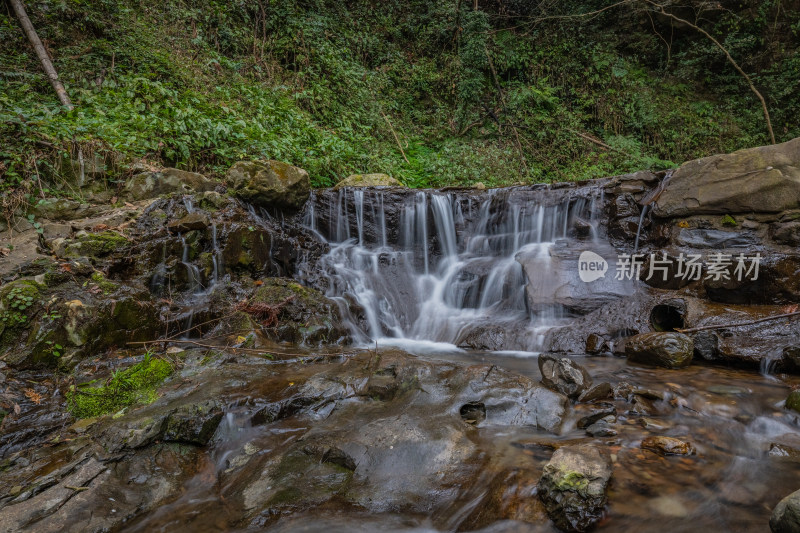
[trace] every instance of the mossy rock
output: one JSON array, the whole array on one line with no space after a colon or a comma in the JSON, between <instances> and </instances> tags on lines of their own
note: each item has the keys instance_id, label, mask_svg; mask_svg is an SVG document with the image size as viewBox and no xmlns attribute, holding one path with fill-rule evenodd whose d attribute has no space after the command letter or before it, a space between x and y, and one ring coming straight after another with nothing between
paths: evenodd
<instances>
[{"instance_id":1,"label":"mossy rock","mask_svg":"<svg viewBox=\"0 0 800 533\"><path fill-rule=\"evenodd\" d=\"M146 357L146 359L127 369L115 373L105 385L93 387L72 386L67 393L67 406L70 413L77 418L90 418L118 412L122 409L133 405L150 403L158 397L156 387L161 383L172 373L173 369L169 363L163 359Z\"/></svg>"},{"instance_id":2,"label":"mossy rock","mask_svg":"<svg viewBox=\"0 0 800 533\"><path fill-rule=\"evenodd\" d=\"M87 257L96 258L104 257L124 248L129 244L128 239L118 233L110 231L104 231L104 232L85 235L73 241L67 241L60 255L64 257L73 258Z\"/></svg>"},{"instance_id":3,"label":"mossy rock","mask_svg":"<svg viewBox=\"0 0 800 533\"><path fill-rule=\"evenodd\" d=\"M785 403L785 407L794 411L800 413L800 390L793 390L789 395Z\"/></svg>"},{"instance_id":4,"label":"mossy rock","mask_svg":"<svg viewBox=\"0 0 800 533\"><path fill-rule=\"evenodd\" d=\"M369 174L357 174L351 175L337 183L334 187L334 189L339 189L345 187L403 187L403 184L396 179L384 173L373 173Z\"/></svg>"},{"instance_id":5,"label":"mossy rock","mask_svg":"<svg viewBox=\"0 0 800 533\"><path fill-rule=\"evenodd\" d=\"M344 342L349 341L349 330L344 326L338 305L315 289L303 286L291 279L283 278L267 278L249 299L249 304L262 304L275 305L283 303L278 316L278 324L263 328L267 335L278 341L289 342L310 345ZM257 326L258 321L245 313L239 312L228 320L226 328L228 332L242 335Z\"/></svg>"},{"instance_id":6,"label":"mossy rock","mask_svg":"<svg viewBox=\"0 0 800 533\"><path fill-rule=\"evenodd\" d=\"M309 197L311 187L308 173L303 169L279 161L270 160L266 161L240 161L233 165L226 174L226 182L230 185L232 195L258 207L271 208L296 211L300 209Z\"/></svg>"}]
</instances>

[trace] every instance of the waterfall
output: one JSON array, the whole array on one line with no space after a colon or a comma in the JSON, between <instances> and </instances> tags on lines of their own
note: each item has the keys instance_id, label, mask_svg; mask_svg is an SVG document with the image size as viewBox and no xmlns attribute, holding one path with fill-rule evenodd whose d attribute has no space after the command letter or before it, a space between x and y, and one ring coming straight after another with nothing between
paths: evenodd
<instances>
[{"instance_id":1,"label":"waterfall","mask_svg":"<svg viewBox=\"0 0 800 533\"><path fill-rule=\"evenodd\" d=\"M303 219L306 227L330 245L330 250L318 262L318 271L324 279L328 297L338 302L355 338L363 343L409 341L460 344L472 332L488 327L503 327L510 333L527 338L526 347L537 348L545 331L561 322L565 314L559 304L539 304L535 290L532 294L519 256L532 256L546 270L553 267L550 250L558 242L576 239L576 225L580 220L588 228L584 237L589 243L601 240L599 209L603 189L595 188L588 192L525 188L490 190L486 192L421 190L405 191L376 189L346 188L313 192ZM542 287L543 291L552 291L554 287Z\"/></svg>"}]
</instances>

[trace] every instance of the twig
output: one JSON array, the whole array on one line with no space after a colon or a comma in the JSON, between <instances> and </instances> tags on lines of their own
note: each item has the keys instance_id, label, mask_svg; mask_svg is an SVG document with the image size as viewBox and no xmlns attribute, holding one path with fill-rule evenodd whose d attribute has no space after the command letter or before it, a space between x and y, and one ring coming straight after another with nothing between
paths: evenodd
<instances>
[{"instance_id":1,"label":"twig","mask_svg":"<svg viewBox=\"0 0 800 533\"><path fill-rule=\"evenodd\" d=\"M321 357L328 357L345 355L352 352L343 350L341 351L312 355L301 353L280 352L266 349L249 348L226 346L215 345L187 339L183 340L177 339L157 339L149 341L135 341L127 342L128 345L142 345L166 343L173 343L190 344L201 348L205 348L215 350L259 354L269 354L284 355L309 359L317 359Z\"/></svg>"},{"instance_id":2,"label":"twig","mask_svg":"<svg viewBox=\"0 0 800 533\"><path fill-rule=\"evenodd\" d=\"M702 326L693 328L679 329L675 330L682 333L688 333L713 329L724 329L755 324L778 319L796 316L800 315L800 311L787 313L761 318L756 320L737 323L713 325Z\"/></svg>"},{"instance_id":3,"label":"twig","mask_svg":"<svg viewBox=\"0 0 800 533\"><path fill-rule=\"evenodd\" d=\"M397 144L406 163L410 163L404 151L397 135L388 117L381 111L381 114L387 123L394 138Z\"/></svg>"}]
</instances>

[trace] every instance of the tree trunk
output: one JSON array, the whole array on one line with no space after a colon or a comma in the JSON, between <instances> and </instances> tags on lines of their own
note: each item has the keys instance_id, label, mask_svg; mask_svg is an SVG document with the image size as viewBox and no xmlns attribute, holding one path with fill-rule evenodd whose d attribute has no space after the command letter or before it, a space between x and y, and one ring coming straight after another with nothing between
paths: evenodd
<instances>
[{"instance_id":1,"label":"tree trunk","mask_svg":"<svg viewBox=\"0 0 800 533\"><path fill-rule=\"evenodd\" d=\"M60 101L67 109L73 109L73 105L63 85L60 80L43 44L39 38L26 12L21 0L9 0L29 41L36 53L48 78Z\"/></svg>"}]
</instances>

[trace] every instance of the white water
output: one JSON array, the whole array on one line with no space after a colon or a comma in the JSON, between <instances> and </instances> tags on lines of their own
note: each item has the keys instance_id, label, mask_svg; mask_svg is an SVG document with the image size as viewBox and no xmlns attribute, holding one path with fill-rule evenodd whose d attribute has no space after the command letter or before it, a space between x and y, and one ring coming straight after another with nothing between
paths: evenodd
<instances>
[{"instance_id":1,"label":"white water","mask_svg":"<svg viewBox=\"0 0 800 533\"><path fill-rule=\"evenodd\" d=\"M602 205L601 190L593 191L591 198L571 197L559 191L548 197L548 191L493 191L480 195L421 191L390 199L379 189L345 189L326 193L329 206L313 197L304 219L308 227L332 246L319 263L328 283L327 296L338 302L358 342L414 346L424 351L454 348L475 328L499 327L526 338L525 350L537 350L547 330L563 322L564 311L557 305L531 307L536 303L536 294L526 295L526 277L516 255L535 253L538 263L549 269L551 246L558 240L567 238L578 218L589 227L588 240L598 241L598 207ZM388 213L384 207L392 203L392 212Z\"/></svg>"}]
</instances>

